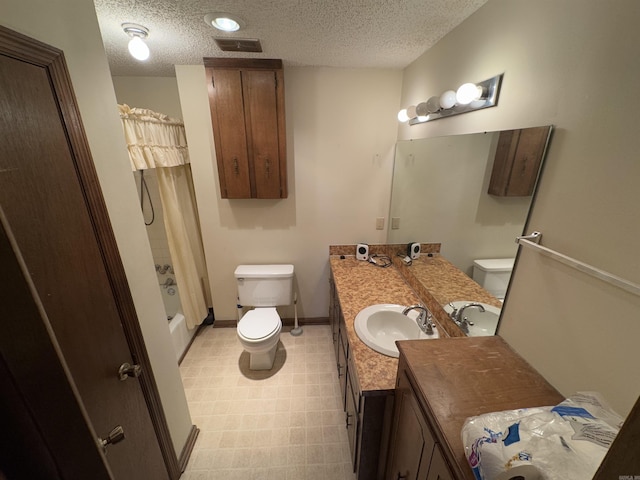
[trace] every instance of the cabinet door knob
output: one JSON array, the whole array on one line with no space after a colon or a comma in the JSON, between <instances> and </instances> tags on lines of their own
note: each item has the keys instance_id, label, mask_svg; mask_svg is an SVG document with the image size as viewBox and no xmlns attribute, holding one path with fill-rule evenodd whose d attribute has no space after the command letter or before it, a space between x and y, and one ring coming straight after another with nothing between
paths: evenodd
<instances>
[{"instance_id":1,"label":"cabinet door knob","mask_svg":"<svg viewBox=\"0 0 640 480\"><path fill-rule=\"evenodd\" d=\"M347 428L353 425L350 423L350 419L354 416L352 414L348 413L346 413L346 426Z\"/></svg>"}]
</instances>

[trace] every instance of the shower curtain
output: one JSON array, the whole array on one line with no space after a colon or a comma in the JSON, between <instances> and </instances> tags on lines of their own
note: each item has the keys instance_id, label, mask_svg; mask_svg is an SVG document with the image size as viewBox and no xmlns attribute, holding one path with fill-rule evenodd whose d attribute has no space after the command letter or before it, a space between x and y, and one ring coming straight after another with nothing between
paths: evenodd
<instances>
[{"instance_id":1,"label":"shower curtain","mask_svg":"<svg viewBox=\"0 0 640 480\"><path fill-rule=\"evenodd\" d=\"M126 105L118 105L133 171L152 168L156 169L170 254L173 262L176 281L187 326L191 329L202 323L208 313L207 307L212 305L194 193L185 132L183 123L167 116L147 109L131 108Z\"/></svg>"}]
</instances>

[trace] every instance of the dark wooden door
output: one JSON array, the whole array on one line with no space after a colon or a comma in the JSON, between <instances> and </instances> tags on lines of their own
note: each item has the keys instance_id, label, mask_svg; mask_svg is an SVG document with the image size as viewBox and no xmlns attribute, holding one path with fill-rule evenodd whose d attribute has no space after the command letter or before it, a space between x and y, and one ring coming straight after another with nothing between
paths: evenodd
<instances>
[{"instance_id":1,"label":"dark wooden door","mask_svg":"<svg viewBox=\"0 0 640 480\"><path fill-rule=\"evenodd\" d=\"M118 424L124 428L126 440L108 447L107 461L116 479L169 479L139 379L132 378L122 381L117 376L118 369L123 362L135 363L124 330L119 307L94 218L89 207L88 195L96 195L96 185L89 193L81 181L78 163L69 139L79 132L69 132L60 107L60 99L52 88L51 73L40 66L3 54L0 61L0 204L45 312L96 433L103 437ZM6 320L20 323L20 317Z\"/></svg>"}]
</instances>

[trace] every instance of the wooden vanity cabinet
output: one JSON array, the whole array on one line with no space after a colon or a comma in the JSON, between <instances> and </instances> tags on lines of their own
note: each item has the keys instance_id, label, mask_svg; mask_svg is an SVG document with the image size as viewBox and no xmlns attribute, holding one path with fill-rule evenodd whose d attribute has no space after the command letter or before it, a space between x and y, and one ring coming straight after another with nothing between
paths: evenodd
<instances>
[{"instance_id":1,"label":"wooden vanity cabinet","mask_svg":"<svg viewBox=\"0 0 640 480\"><path fill-rule=\"evenodd\" d=\"M387 480L453 480L452 476L433 435L405 370L400 363L397 379L387 475Z\"/></svg>"},{"instance_id":2,"label":"wooden vanity cabinet","mask_svg":"<svg viewBox=\"0 0 640 480\"><path fill-rule=\"evenodd\" d=\"M495 196L507 197L512 196L532 196L537 178L551 130L551 126L543 126L500 132L488 193Z\"/></svg>"},{"instance_id":3,"label":"wooden vanity cabinet","mask_svg":"<svg viewBox=\"0 0 640 480\"><path fill-rule=\"evenodd\" d=\"M396 383L396 404L391 431L387 480L397 480L402 478L422 480L476 480L465 456L461 433L465 420L470 417L491 412L559 404L564 398L499 336L477 337L442 338L437 340L412 340L397 342L400 353Z\"/></svg>"},{"instance_id":4,"label":"wooden vanity cabinet","mask_svg":"<svg viewBox=\"0 0 640 480\"><path fill-rule=\"evenodd\" d=\"M217 58L204 58L221 194L222 198L257 198L270 199L287 197L286 152L283 70L281 60Z\"/></svg>"},{"instance_id":5,"label":"wooden vanity cabinet","mask_svg":"<svg viewBox=\"0 0 640 480\"><path fill-rule=\"evenodd\" d=\"M383 391L363 392L360 388L353 352L350 346L344 318L333 280L330 277L330 307L329 318L332 329L335 333L334 341L338 379L340 385L345 415L345 426L348 438L352 463L357 480L383 480L386 467L386 452L393 405L393 391Z\"/></svg>"}]
</instances>

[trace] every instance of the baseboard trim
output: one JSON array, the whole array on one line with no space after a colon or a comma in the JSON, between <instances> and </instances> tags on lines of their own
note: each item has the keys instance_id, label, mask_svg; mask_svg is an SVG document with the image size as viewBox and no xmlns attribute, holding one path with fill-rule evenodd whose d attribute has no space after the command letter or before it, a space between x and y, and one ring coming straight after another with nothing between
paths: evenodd
<instances>
[{"instance_id":1,"label":"baseboard trim","mask_svg":"<svg viewBox=\"0 0 640 480\"><path fill-rule=\"evenodd\" d=\"M182 451L178 460L180 471L182 474L185 470L191 455L200 430L193 424L192 427L184 447Z\"/></svg>"},{"instance_id":2,"label":"baseboard trim","mask_svg":"<svg viewBox=\"0 0 640 480\"><path fill-rule=\"evenodd\" d=\"M298 322L300 326L309 325L320 325L329 324L329 317L314 317L312 318L299 318ZM216 328L233 328L237 327L237 320L215 320L213 327ZM294 326L295 320L292 318L284 318L283 321L283 326L287 327Z\"/></svg>"},{"instance_id":3,"label":"baseboard trim","mask_svg":"<svg viewBox=\"0 0 640 480\"><path fill-rule=\"evenodd\" d=\"M184 351L178 360L178 365L180 366L183 360L189 351L195 339L200 333L202 329L206 328L207 325L203 324L200 324L197 329L193 336L191 338L189 342Z\"/></svg>"}]
</instances>

